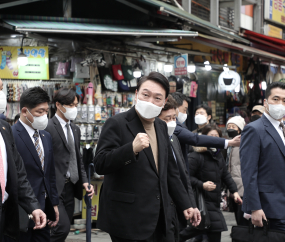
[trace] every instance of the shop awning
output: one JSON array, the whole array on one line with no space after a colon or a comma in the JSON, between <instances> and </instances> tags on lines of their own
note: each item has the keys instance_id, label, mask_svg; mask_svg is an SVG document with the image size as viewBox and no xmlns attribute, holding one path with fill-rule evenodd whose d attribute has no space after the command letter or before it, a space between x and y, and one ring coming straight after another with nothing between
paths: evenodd
<instances>
[{"instance_id":1,"label":"shop awning","mask_svg":"<svg viewBox=\"0 0 285 242\"><path fill-rule=\"evenodd\" d=\"M246 55L247 56L252 55L257 56L263 59L273 61L278 63L279 64L284 64L285 62L285 57L280 56L272 53L241 44L235 43L222 39L216 38L211 36L200 34L199 35L198 39L215 45L224 47L236 51L242 55Z\"/></svg>"},{"instance_id":2,"label":"shop awning","mask_svg":"<svg viewBox=\"0 0 285 242\"><path fill-rule=\"evenodd\" d=\"M242 36L254 42L264 44L274 48L277 49L285 51L285 42L284 40L268 36L251 31L247 30L243 30L242 32Z\"/></svg>"},{"instance_id":3,"label":"shop awning","mask_svg":"<svg viewBox=\"0 0 285 242\"><path fill-rule=\"evenodd\" d=\"M230 39L238 41L244 43L248 44L251 43L247 40L235 34L231 33L216 26L207 21L201 19L192 14L189 14L189 13L169 4L156 0L137 0L137 1L145 3L149 5L151 5L158 8L158 10L169 14L177 17L178 18L185 20L192 23L196 25L207 29L211 32L227 38ZM134 1L131 3L134 4Z\"/></svg>"},{"instance_id":4,"label":"shop awning","mask_svg":"<svg viewBox=\"0 0 285 242\"><path fill-rule=\"evenodd\" d=\"M198 36L198 33L193 31L186 31L170 29L154 28L148 28L133 26L128 26L104 24L90 23L82 22L84 23L76 22L69 22L47 21L27 20L11 19L3 19L4 23L3 26L10 28L16 31L20 31L40 33L64 33L71 34L69 33L84 34L90 34L113 35L123 35L146 36L174 36L193 37Z\"/></svg>"}]
</instances>

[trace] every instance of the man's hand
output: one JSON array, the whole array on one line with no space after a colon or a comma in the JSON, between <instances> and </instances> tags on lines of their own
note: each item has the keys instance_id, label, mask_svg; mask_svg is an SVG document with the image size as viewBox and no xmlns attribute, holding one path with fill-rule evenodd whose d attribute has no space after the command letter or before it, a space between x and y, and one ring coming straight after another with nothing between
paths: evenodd
<instances>
[{"instance_id":1,"label":"man's hand","mask_svg":"<svg viewBox=\"0 0 285 242\"><path fill-rule=\"evenodd\" d=\"M239 147L240 145L241 135L239 135L237 136L231 140L228 140L228 147L232 146L233 147Z\"/></svg>"},{"instance_id":2,"label":"man's hand","mask_svg":"<svg viewBox=\"0 0 285 242\"><path fill-rule=\"evenodd\" d=\"M88 194L89 198L90 196L92 200L94 193L94 189L93 185L90 185L90 189L87 187L89 187L89 183L83 183L83 186Z\"/></svg>"},{"instance_id":3,"label":"man's hand","mask_svg":"<svg viewBox=\"0 0 285 242\"><path fill-rule=\"evenodd\" d=\"M241 205L243 201L242 200L238 193L239 192L235 192L233 195L235 203L236 203L240 205Z\"/></svg>"},{"instance_id":4,"label":"man's hand","mask_svg":"<svg viewBox=\"0 0 285 242\"><path fill-rule=\"evenodd\" d=\"M145 133L138 133L134 140L132 144L133 146L133 151L136 155L138 153L144 149L149 147L149 138L147 134Z\"/></svg>"},{"instance_id":5,"label":"man's hand","mask_svg":"<svg viewBox=\"0 0 285 242\"><path fill-rule=\"evenodd\" d=\"M209 181L208 181L204 183L203 184L203 189L207 191L213 191L216 187L216 186L213 182Z\"/></svg>"},{"instance_id":6,"label":"man's hand","mask_svg":"<svg viewBox=\"0 0 285 242\"><path fill-rule=\"evenodd\" d=\"M34 231L36 229L41 229L45 227L46 225L46 215L42 210L38 209L37 209L32 212L32 214L33 218L32 218L35 223Z\"/></svg>"},{"instance_id":7,"label":"man's hand","mask_svg":"<svg viewBox=\"0 0 285 242\"><path fill-rule=\"evenodd\" d=\"M263 224L262 219L266 220L267 221L265 214L262 209L261 210L257 210L252 212L251 221L252 219L252 224L259 227L263 227Z\"/></svg>"},{"instance_id":8,"label":"man's hand","mask_svg":"<svg viewBox=\"0 0 285 242\"><path fill-rule=\"evenodd\" d=\"M58 206L54 206L55 213L56 217L56 220L54 221L48 221L48 225L51 227L55 227L58 223L59 219L59 213Z\"/></svg>"},{"instance_id":9,"label":"man's hand","mask_svg":"<svg viewBox=\"0 0 285 242\"><path fill-rule=\"evenodd\" d=\"M194 208L189 208L183 211L183 212L186 220L190 220L190 223L192 223L192 225L196 227L197 226L200 224L201 220L201 216L199 210L197 208L193 209Z\"/></svg>"}]
</instances>

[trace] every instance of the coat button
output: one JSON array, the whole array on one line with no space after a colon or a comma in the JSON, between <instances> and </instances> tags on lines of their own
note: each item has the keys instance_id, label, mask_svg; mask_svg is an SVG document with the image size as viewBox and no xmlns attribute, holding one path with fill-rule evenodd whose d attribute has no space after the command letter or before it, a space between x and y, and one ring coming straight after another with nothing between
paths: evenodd
<instances>
[{"instance_id":1,"label":"coat button","mask_svg":"<svg viewBox=\"0 0 285 242\"><path fill-rule=\"evenodd\" d=\"M157 197L158 201L160 198L160 196L158 194Z\"/></svg>"}]
</instances>

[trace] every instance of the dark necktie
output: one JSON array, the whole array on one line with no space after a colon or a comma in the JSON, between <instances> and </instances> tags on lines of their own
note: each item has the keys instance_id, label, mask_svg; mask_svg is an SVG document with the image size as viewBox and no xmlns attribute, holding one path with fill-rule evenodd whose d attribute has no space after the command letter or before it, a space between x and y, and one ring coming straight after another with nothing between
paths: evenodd
<instances>
[{"instance_id":1,"label":"dark necktie","mask_svg":"<svg viewBox=\"0 0 285 242\"><path fill-rule=\"evenodd\" d=\"M77 161L75 147L74 140L71 134L70 127L70 126L67 122L66 126L67 130L67 137L68 143L70 150L70 159L69 164L70 180L74 185L79 179L77 164Z\"/></svg>"},{"instance_id":2,"label":"dark necktie","mask_svg":"<svg viewBox=\"0 0 285 242\"><path fill-rule=\"evenodd\" d=\"M285 137L285 127L283 123L284 122L280 122L280 125L279 125L282 129L284 137Z\"/></svg>"},{"instance_id":3,"label":"dark necktie","mask_svg":"<svg viewBox=\"0 0 285 242\"><path fill-rule=\"evenodd\" d=\"M33 136L33 137L35 141L34 145L35 145L36 150L40 159L42 168L44 171L44 157L43 152L40 146L39 141L39 135L38 131L35 131L34 135Z\"/></svg>"}]
</instances>

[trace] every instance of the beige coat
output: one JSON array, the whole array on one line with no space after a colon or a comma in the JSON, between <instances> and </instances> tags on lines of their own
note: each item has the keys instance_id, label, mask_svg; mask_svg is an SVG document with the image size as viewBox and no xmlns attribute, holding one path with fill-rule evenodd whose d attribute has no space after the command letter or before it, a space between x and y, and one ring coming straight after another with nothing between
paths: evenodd
<instances>
[{"instance_id":1,"label":"beige coat","mask_svg":"<svg viewBox=\"0 0 285 242\"><path fill-rule=\"evenodd\" d=\"M237 186L238 190L238 195L239 193L240 197L243 197L244 191L244 189L241 174L240 158L239 153L239 147L233 147L230 153L230 157L228 166L228 170L230 173Z\"/></svg>"}]
</instances>

